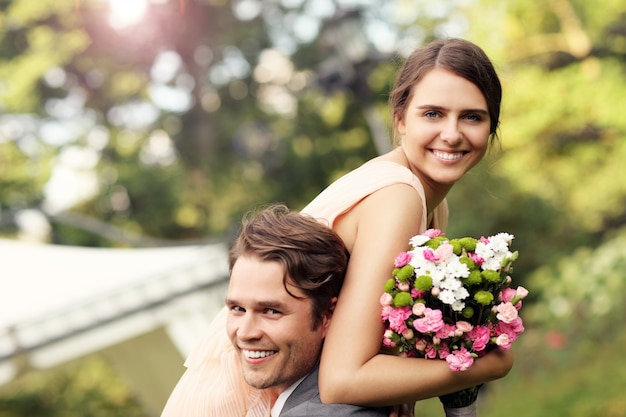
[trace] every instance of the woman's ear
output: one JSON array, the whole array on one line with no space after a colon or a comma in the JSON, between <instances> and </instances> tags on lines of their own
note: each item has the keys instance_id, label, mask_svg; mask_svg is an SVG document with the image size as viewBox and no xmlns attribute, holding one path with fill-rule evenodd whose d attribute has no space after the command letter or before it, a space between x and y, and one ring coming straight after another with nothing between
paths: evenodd
<instances>
[{"instance_id":1,"label":"woman's ear","mask_svg":"<svg viewBox=\"0 0 626 417\"><path fill-rule=\"evenodd\" d=\"M401 116L401 115L396 114L394 117L394 123L395 129L400 136L404 136L406 132L406 126L404 120Z\"/></svg>"}]
</instances>

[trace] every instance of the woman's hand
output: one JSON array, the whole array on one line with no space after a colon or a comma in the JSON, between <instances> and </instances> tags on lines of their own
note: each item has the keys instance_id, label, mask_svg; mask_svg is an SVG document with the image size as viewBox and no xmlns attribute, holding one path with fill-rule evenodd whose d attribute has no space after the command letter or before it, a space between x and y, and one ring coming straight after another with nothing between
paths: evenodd
<instances>
[{"instance_id":1,"label":"woman's hand","mask_svg":"<svg viewBox=\"0 0 626 417\"><path fill-rule=\"evenodd\" d=\"M484 374L487 379L483 382L499 379L507 375L513 366L514 360L514 355L511 349L507 350L499 349L494 349L477 360L475 364L479 366L483 369Z\"/></svg>"},{"instance_id":2,"label":"woman's hand","mask_svg":"<svg viewBox=\"0 0 626 417\"><path fill-rule=\"evenodd\" d=\"M415 403L411 403L413 404L402 404L391 407L389 417L414 417L414 411Z\"/></svg>"}]
</instances>

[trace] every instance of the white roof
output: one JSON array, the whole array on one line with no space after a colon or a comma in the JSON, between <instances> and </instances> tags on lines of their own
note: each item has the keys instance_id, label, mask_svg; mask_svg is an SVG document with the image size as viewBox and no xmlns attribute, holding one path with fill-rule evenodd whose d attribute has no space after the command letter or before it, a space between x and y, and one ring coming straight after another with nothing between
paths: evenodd
<instances>
[{"instance_id":1,"label":"white roof","mask_svg":"<svg viewBox=\"0 0 626 417\"><path fill-rule=\"evenodd\" d=\"M158 248L124 249L92 248L30 243L4 239L0 239L0 331L21 323L47 319L60 312L69 312L75 308L107 298L118 297L121 308L151 302L204 281L227 278L226 249L223 244L199 246L185 246ZM134 291L138 287L142 287L141 291Z\"/></svg>"}]
</instances>

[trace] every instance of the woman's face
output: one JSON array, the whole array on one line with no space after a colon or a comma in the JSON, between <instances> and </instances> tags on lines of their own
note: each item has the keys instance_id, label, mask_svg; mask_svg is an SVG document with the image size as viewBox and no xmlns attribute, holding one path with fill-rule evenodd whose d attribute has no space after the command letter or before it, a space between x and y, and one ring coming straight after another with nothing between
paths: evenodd
<instances>
[{"instance_id":1,"label":"woman's face","mask_svg":"<svg viewBox=\"0 0 626 417\"><path fill-rule=\"evenodd\" d=\"M465 79L447 70L435 68L424 76L414 87L403 118L396 121L396 127L402 138L401 145L408 160L411 169L422 181L425 187L435 189L445 186L450 187L483 158L487 150L490 132L490 119L485 98L477 86Z\"/></svg>"}]
</instances>

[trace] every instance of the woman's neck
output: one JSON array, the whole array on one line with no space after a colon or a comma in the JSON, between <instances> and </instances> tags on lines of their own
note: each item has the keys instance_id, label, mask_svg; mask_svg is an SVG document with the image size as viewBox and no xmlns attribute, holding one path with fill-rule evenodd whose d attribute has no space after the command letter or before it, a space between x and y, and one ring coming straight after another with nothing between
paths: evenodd
<instances>
[{"instance_id":1,"label":"woman's neck","mask_svg":"<svg viewBox=\"0 0 626 417\"><path fill-rule=\"evenodd\" d=\"M421 177L419 172L412 166L402 148L399 146L393 150L379 157L380 159L395 162L409 169L419 180L424 190L426 200L427 214L430 224L430 219L434 210L445 198L452 187L452 185L442 184L434 184Z\"/></svg>"}]
</instances>

